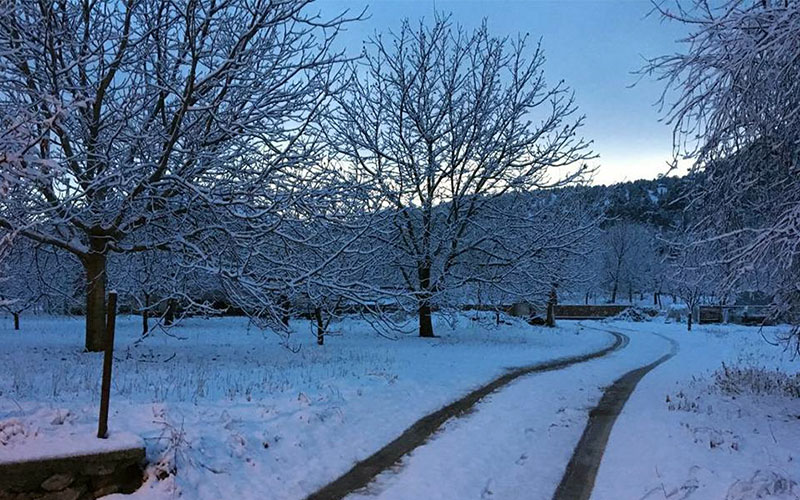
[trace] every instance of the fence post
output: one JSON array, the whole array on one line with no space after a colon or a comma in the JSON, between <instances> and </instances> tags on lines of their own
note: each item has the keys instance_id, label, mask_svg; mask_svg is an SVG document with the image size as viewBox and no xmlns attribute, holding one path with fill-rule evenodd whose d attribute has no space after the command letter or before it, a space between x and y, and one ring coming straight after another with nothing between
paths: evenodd
<instances>
[{"instance_id":1,"label":"fence post","mask_svg":"<svg viewBox=\"0 0 800 500\"><path fill-rule=\"evenodd\" d=\"M106 341L104 355L101 394L100 411L97 437L103 439L107 438L109 404L114 341L117 293L113 291L108 296L107 312Z\"/></svg>"}]
</instances>

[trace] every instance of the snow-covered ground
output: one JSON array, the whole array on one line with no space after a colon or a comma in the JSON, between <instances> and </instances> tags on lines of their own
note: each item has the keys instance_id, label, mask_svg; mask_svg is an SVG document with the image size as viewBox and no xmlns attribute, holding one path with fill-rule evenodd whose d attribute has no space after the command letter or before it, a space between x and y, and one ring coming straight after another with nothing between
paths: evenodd
<instances>
[{"instance_id":1,"label":"snow-covered ground","mask_svg":"<svg viewBox=\"0 0 800 500\"><path fill-rule=\"evenodd\" d=\"M597 350L611 343L609 335L567 323L555 330L533 327L519 320L496 328L491 321L473 321L463 315L452 326L443 318L435 318L439 340L420 339L410 334L391 341L376 334L364 322L349 320L332 325L336 334L327 338L325 347L316 346L307 321L299 321L287 346L276 335L251 328L242 318L189 319L166 335L160 331L138 344L139 318L119 317L111 403L110 432L134 432L145 439L153 466L178 471L160 482L154 478L166 474L151 467L151 480L132 497L149 499L172 498L176 492L193 499L287 499L302 498L333 479L395 437L417 419L500 374L508 367ZM75 319L22 317L22 331L14 332L8 319L0 327L0 421L13 422L2 446L5 454L84 434L89 441L95 435L102 355L82 353L83 322Z\"/></svg>"},{"instance_id":2,"label":"snow-covered ground","mask_svg":"<svg viewBox=\"0 0 800 500\"><path fill-rule=\"evenodd\" d=\"M384 473L365 495L353 495L353 498L369 498L374 494L383 499L515 499L551 499L586 423L588 411L601 397L603 387L609 385L623 373L653 361L669 350L669 343L660 338L646 334L630 334L630 345L608 356L568 367L562 370L534 375L519 379L506 388L482 401L473 415L447 423L445 430L410 455L398 472Z\"/></svg>"},{"instance_id":3,"label":"snow-covered ground","mask_svg":"<svg viewBox=\"0 0 800 500\"><path fill-rule=\"evenodd\" d=\"M480 403L474 415L447 423L446 429L425 445L415 450L398 470L382 474L368 491L351 498L377 498L394 500L474 498L489 499L550 499L559 483L588 418L588 412L600 399L603 389L626 372L652 362L671 350L670 342L653 332L675 340L680 347L677 355L645 376L617 420L599 471L592 499L652 499L747 500L759 498L800 499L800 399L776 395L724 394L714 384L714 372L723 367L751 367L797 373L799 363L781 349L766 342L758 328L730 326L698 326L689 334L684 325L664 324L661 318L653 322L584 322L589 327L609 328L630 335L630 346L605 358L522 379ZM762 331L768 339L777 330L768 328Z\"/></svg>"},{"instance_id":4,"label":"snow-covered ground","mask_svg":"<svg viewBox=\"0 0 800 500\"><path fill-rule=\"evenodd\" d=\"M700 325L690 333L673 325L653 322L633 325L629 323L609 323L623 332L629 329L657 332L679 341L680 349L676 357L655 369L641 381L615 424L596 481L593 499L610 499L629 498L655 500L679 498L741 500L767 498L800 500L800 394L781 394L779 390L765 389L773 371L794 375L794 390L800 390L800 359L792 359L791 354L767 342L774 339L775 329L720 325ZM739 378L732 373L737 369L753 369Z\"/></svg>"},{"instance_id":5,"label":"snow-covered ground","mask_svg":"<svg viewBox=\"0 0 800 500\"><path fill-rule=\"evenodd\" d=\"M440 339L424 340L411 335L389 340L375 334L365 323L353 319L337 323L324 348L316 346L307 321L298 321L287 346L276 335L250 328L243 318L189 319L166 335L162 331L137 344L139 318L119 318L110 431L138 433L147 443L151 480L131 497L143 499L187 498L302 499L381 447L418 419L514 366L596 350L610 344L611 337L595 328L610 328L630 335L630 345L605 357L556 371L526 376L482 401L473 413L447 423L439 433L405 459L402 467L380 475L366 493L387 499L550 498L585 426L589 409L599 400L602 390L622 374L657 359L671 348L669 342L653 332L678 341L678 355L645 376L617 420L598 474L593 499L800 499L800 398L774 393L730 393L746 387L733 374L736 369L751 367L797 373L800 362L766 341L777 329L702 325L687 333L684 325L654 322L561 322L556 330L532 327L520 321L500 326L462 316L453 324L436 317ZM0 450L6 454L83 434L90 440L95 432L101 355L81 353L83 322L65 318L23 318L23 331L13 332L7 320L0 327L0 418L8 432L0 434Z\"/></svg>"}]
</instances>

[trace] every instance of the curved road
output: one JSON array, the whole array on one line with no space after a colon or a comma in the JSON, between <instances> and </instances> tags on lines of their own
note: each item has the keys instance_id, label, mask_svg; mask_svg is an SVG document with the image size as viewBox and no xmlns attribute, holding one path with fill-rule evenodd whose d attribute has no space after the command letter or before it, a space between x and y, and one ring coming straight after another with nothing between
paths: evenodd
<instances>
[{"instance_id":1,"label":"curved road","mask_svg":"<svg viewBox=\"0 0 800 500\"><path fill-rule=\"evenodd\" d=\"M676 355L678 351L678 343L662 335L652 333L670 342L671 351L648 365L629 371L619 378L610 386L606 388L600 401L589 413L589 419L567 467L564 475L554 495L552 500L588 500L591 495L598 470L613 426L622 409L639 382L648 372Z\"/></svg>"},{"instance_id":2,"label":"curved road","mask_svg":"<svg viewBox=\"0 0 800 500\"><path fill-rule=\"evenodd\" d=\"M365 487L377 476L399 462L401 458L427 441L447 420L467 414L481 399L522 376L562 369L580 363L606 356L627 346L630 340L628 336L618 332L602 330L614 336L614 342L606 348L589 354L560 358L515 369L495 379L458 400L420 419L407 429L397 438L369 457L355 464L348 472L309 496L306 500L337 500Z\"/></svg>"}]
</instances>

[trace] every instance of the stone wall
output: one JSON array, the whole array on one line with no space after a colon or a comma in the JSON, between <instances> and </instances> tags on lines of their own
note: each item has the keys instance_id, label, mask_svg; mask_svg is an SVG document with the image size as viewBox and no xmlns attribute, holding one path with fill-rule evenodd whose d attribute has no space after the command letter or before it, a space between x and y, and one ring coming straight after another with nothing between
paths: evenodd
<instances>
[{"instance_id":1,"label":"stone wall","mask_svg":"<svg viewBox=\"0 0 800 500\"><path fill-rule=\"evenodd\" d=\"M632 306L629 305L556 305L555 310L556 319L596 319L612 317L617 315Z\"/></svg>"},{"instance_id":2,"label":"stone wall","mask_svg":"<svg viewBox=\"0 0 800 500\"><path fill-rule=\"evenodd\" d=\"M44 459L20 462L8 462L0 463L0 500L88 500L115 493L131 493L140 487L143 481L143 469L145 457L145 448L131 448L84 455Z\"/></svg>"}]
</instances>

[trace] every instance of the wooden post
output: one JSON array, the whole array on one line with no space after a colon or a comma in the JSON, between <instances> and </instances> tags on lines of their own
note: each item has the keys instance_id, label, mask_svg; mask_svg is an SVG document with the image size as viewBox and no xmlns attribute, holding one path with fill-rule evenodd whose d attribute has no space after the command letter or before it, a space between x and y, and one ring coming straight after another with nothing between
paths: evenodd
<instances>
[{"instance_id":1,"label":"wooden post","mask_svg":"<svg viewBox=\"0 0 800 500\"><path fill-rule=\"evenodd\" d=\"M325 325L322 315L322 311L320 307L316 307L314 311L317 327L317 345L324 345Z\"/></svg>"},{"instance_id":2,"label":"wooden post","mask_svg":"<svg viewBox=\"0 0 800 500\"><path fill-rule=\"evenodd\" d=\"M117 293L112 291L108 296L106 332L102 379L101 396L99 420L97 437L103 439L107 438L109 404L114 342Z\"/></svg>"},{"instance_id":3,"label":"wooden post","mask_svg":"<svg viewBox=\"0 0 800 500\"><path fill-rule=\"evenodd\" d=\"M142 336L148 335L149 330L149 309L150 303L149 298L150 298L148 293L144 293L144 307L141 312L142 316Z\"/></svg>"}]
</instances>

